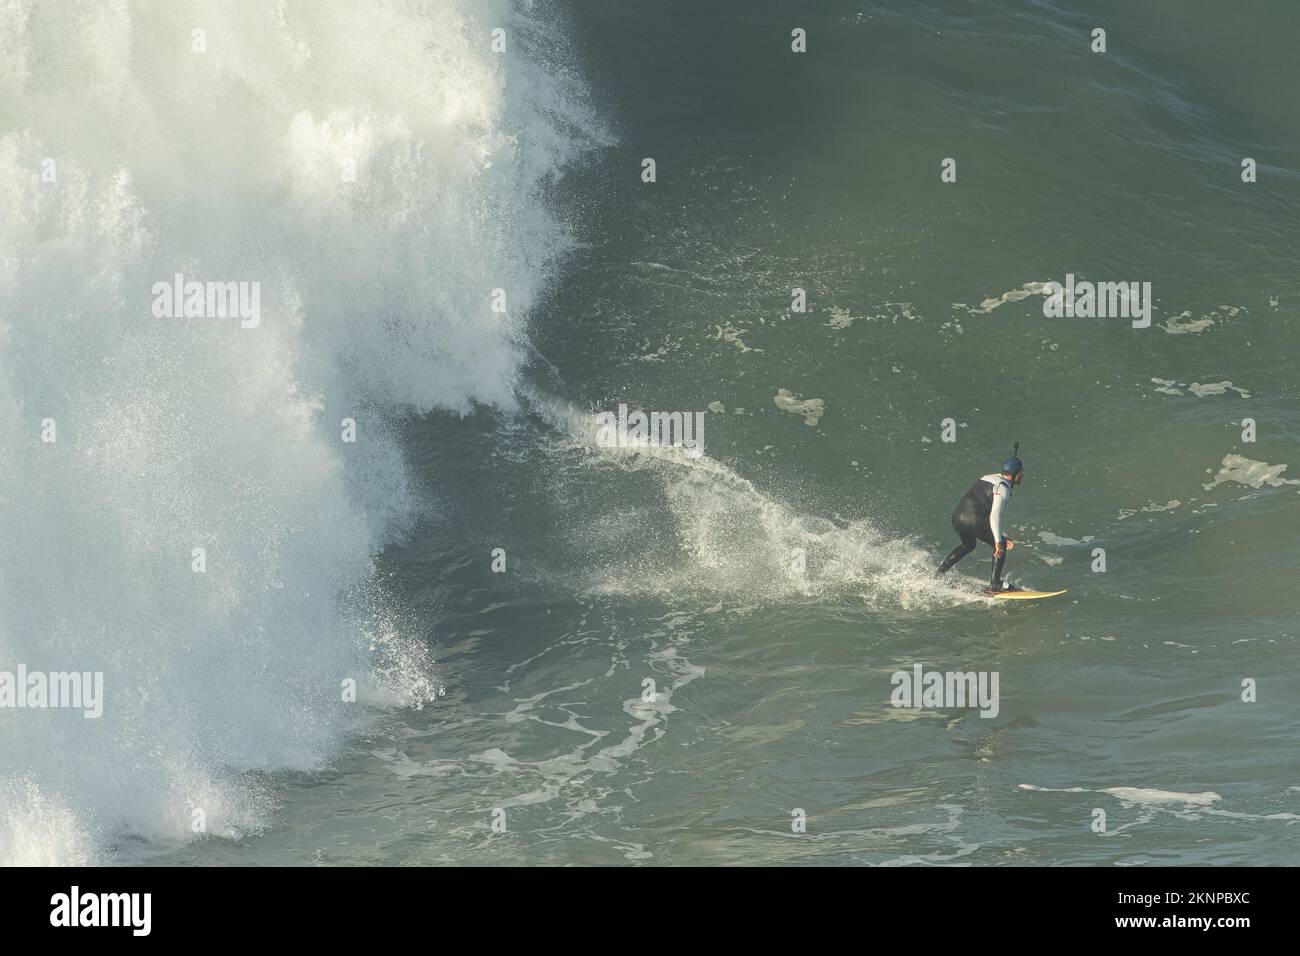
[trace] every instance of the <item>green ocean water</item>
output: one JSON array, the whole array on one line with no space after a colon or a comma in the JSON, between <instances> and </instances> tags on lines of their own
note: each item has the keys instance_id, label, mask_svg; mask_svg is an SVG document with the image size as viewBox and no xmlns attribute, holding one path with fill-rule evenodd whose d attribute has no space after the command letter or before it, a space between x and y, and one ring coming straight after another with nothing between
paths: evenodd
<instances>
[{"instance_id":1,"label":"green ocean water","mask_svg":"<svg viewBox=\"0 0 1300 956\"><path fill-rule=\"evenodd\" d=\"M441 696L424 707L388 713L317 772L268 769L257 777L277 810L259 833L180 844L143 840L118 847L127 861L212 864L889 865L1292 864L1300 847L1300 602L1295 585L1300 531L1300 140L1295 3L1035 1L576 2L535 5L570 44L560 67L582 78L609 140L548 183L546 199L574 238L529 316L518 406L409 415L399 434L425 507L416 527L377 556L379 574L433 654ZM960 495L1017 443L1027 471L1007 512L1012 582L1068 594L1025 606L993 606L975 594L989 572L985 545L941 582L931 572L956 541L948 519ZM599 449L590 442L591 415L619 407L705 413L704 456ZM1152 284L1151 327L1118 319L1045 317L1040 295L999 299L1065 277ZM999 710L891 707L892 673L924 668L999 673ZM1094 27L1106 29L1106 53L1089 50ZM806 30L807 53L790 50L792 29ZM807 312L791 311L794 288L806 290ZM1257 182L1241 181L1245 157L1257 162ZM956 160L957 181L940 181L944 159ZM506 573L491 571L494 548L505 549ZM644 158L656 160L656 182L641 181Z\"/></svg>"}]
</instances>

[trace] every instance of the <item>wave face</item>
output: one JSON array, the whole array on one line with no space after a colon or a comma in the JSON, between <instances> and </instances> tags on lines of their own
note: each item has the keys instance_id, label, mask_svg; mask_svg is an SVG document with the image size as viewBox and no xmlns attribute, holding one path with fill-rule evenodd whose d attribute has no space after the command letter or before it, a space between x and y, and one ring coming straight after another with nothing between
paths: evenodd
<instances>
[{"instance_id":1,"label":"wave face","mask_svg":"<svg viewBox=\"0 0 1300 956\"><path fill-rule=\"evenodd\" d=\"M528 313L570 240L539 194L569 161L602 139L555 39L527 8L498 0L102 3L16 0L0 12L0 417L0 670L103 671L104 715L96 720L66 709L0 711L0 863L71 864L110 860L121 839L191 840L199 820L210 834L234 836L265 825L273 802L253 771L320 768L330 759L362 708L342 701L341 681L356 679L362 702L419 704L431 696L437 676L374 580L372 557L410 523L416 503L391 424L404 415L489 404L512 409ZM179 273L191 281L260 282L260 323L245 329L237 318L155 318L152 288ZM343 418L356 419L356 443L342 441ZM507 290L504 314L489 308L496 288ZM206 572L193 571L194 548L206 549ZM491 49L495 27L505 29L506 52Z\"/></svg>"}]
</instances>

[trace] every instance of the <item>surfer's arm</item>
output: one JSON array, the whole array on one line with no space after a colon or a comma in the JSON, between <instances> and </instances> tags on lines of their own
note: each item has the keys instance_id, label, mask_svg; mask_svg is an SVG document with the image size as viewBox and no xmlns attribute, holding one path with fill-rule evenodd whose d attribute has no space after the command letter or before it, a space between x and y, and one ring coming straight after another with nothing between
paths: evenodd
<instances>
[{"instance_id":1,"label":"surfer's arm","mask_svg":"<svg viewBox=\"0 0 1300 956\"><path fill-rule=\"evenodd\" d=\"M1005 489L999 484L993 491L992 502L989 520L992 536L995 543L995 549L1000 549L1002 540L1001 525L1001 513L1006 500Z\"/></svg>"}]
</instances>

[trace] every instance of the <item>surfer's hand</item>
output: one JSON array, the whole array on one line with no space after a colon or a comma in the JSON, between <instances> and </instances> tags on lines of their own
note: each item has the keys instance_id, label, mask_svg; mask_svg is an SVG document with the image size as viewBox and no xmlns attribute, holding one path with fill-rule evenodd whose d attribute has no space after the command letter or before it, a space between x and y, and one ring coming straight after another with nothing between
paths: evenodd
<instances>
[{"instance_id":1,"label":"surfer's hand","mask_svg":"<svg viewBox=\"0 0 1300 956\"><path fill-rule=\"evenodd\" d=\"M995 545L994 557L1001 557L1004 553L1004 548L1001 542Z\"/></svg>"}]
</instances>

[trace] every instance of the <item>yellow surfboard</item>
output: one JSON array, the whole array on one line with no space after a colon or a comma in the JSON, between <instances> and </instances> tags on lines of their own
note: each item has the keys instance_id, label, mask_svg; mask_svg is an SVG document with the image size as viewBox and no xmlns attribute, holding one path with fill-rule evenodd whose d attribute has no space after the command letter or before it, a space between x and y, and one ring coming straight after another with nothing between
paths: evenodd
<instances>
[{"instance_id":1,"label":"yellow surfboard","mask_svg":"<svg viewBox=\"0 0 1300 956\"><path fill-rule=\"evenodd\" d=\"M1055 596L1066 593L1068 589L1049 592L1015 589L991 593L987 591L982 593L996 600L1033 600Z\"/></svg>"}]
</instances>

